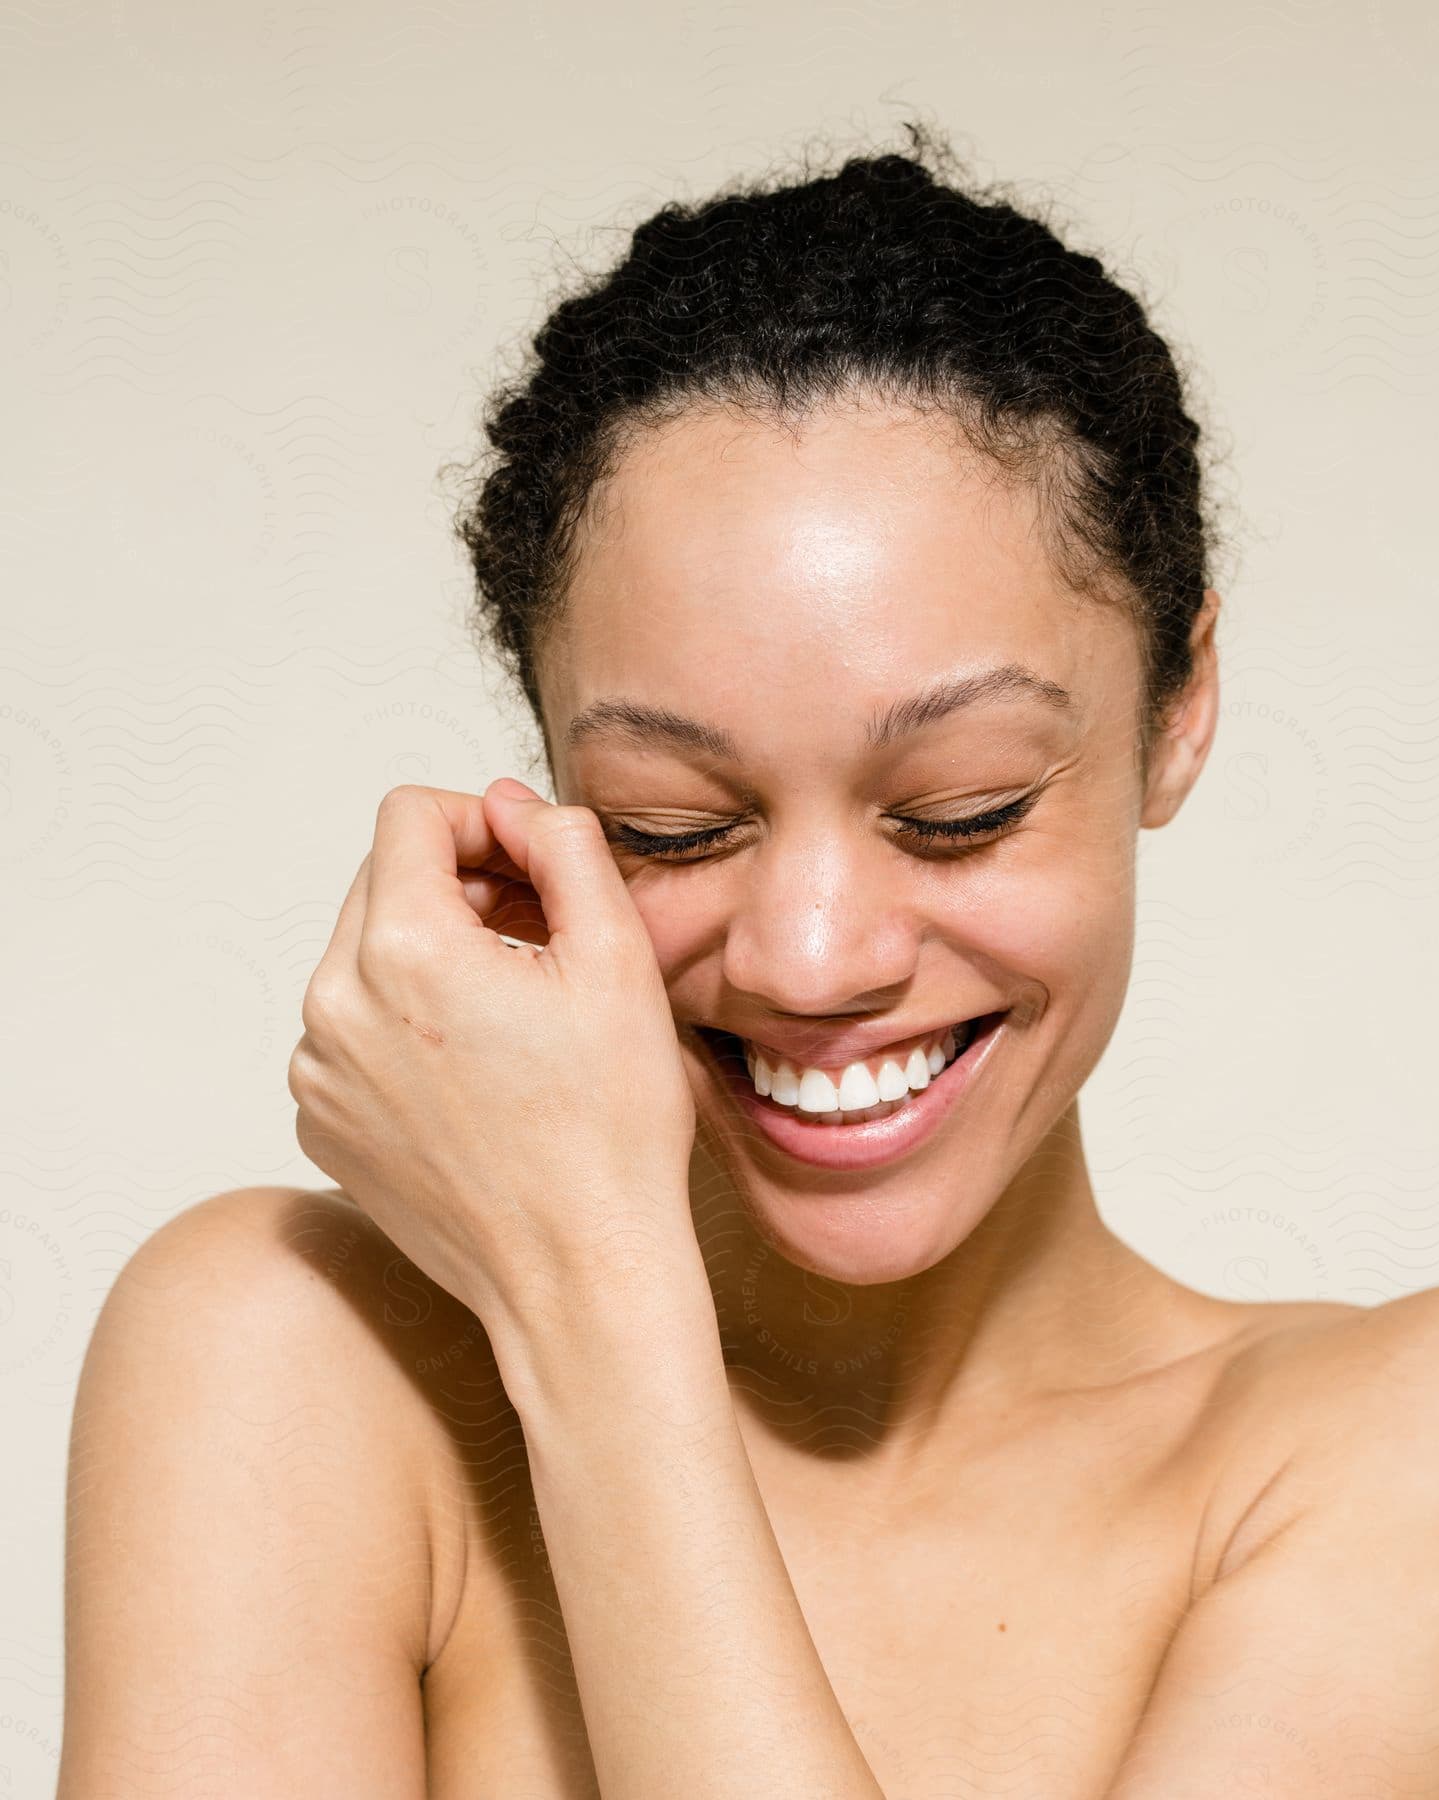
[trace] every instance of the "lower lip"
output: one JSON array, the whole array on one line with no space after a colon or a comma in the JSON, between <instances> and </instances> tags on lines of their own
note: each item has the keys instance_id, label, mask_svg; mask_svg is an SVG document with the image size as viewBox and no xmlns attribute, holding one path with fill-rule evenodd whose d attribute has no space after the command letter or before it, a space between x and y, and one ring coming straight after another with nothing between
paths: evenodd
<instances>
[{"instance_id":1,"label":"lower lip","mask_svg":"<svg viewBox=\"0 0 1439 1800\"><path fill-rule=\"evenodd\" d=\"M1006 1014L1000 1012L983 1017L969 1046L899 1110L880 1119L837 1125L815 1124L759 1095L742 1066L736 1066L739 1048L722 1058L715 1056L713 1039L705 1039L725 1085L744 1113L770 1142L801 1163L836 1170L863 1170L888 1164L904 1156L931 1135L968 1088L996 1042Z\"/></svg>"}]
</instances>

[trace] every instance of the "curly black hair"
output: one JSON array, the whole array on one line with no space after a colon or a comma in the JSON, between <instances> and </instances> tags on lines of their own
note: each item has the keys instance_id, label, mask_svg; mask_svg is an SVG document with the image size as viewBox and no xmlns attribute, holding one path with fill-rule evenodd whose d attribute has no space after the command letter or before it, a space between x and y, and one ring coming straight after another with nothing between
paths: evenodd
<instances>
[{"instance_id":1,"label":"curly black hair","mask_svg":"<svg viewBox=\"0 0 1439 1800\"><path fill-rule=\"evenodd\" d=\"M472 467L455 527L474 571L474 634L518 685L544 734L536 664L549 630L562 613L585 509L635 434L706 401L790 424L827 399L860 392L949 413L972 446L1036 488L1056 569L1074 590L1126 606L1138 631L1143 675L1141 754L1192 671L1188 637L1208 582L1215 537L1204 496L1199 437L1175 358L1134 295L1111 279L1098 259L1065 246L1047 223L957 176L953 150L928 127L908 123L913 154L852 155L838 170L779 185L738 182L699 205L669 202L635 228L623 260L549 311L522 372L492 395L483 417L489 447Z\"/></svg>"}]
</instances>

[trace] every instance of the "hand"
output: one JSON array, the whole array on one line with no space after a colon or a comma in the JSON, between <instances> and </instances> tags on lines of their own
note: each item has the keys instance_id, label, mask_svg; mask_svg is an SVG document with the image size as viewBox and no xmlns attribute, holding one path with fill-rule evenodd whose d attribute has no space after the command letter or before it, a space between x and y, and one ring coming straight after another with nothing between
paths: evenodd
<instances>
[{"instance_id":1,"label":"hand","mask_svg":"<svg viewBox=\"0 0 1439 1800\"><path fill-rule=\"evenodd\" d=\"M654 1277L676 1251L698 1257L688 1202L688 1167L696 1117L665 988L646 930L589 808L553 805L506 777L478 796L408 784L390 790L379 805L374 837L303 999L304 1028L288 1073L301 1147L419 1268L475 1311L487 1329L522 1336L592 1290ZM523 948L504 943L500 931L525 939Z\"/></svg>"}]
</instances>

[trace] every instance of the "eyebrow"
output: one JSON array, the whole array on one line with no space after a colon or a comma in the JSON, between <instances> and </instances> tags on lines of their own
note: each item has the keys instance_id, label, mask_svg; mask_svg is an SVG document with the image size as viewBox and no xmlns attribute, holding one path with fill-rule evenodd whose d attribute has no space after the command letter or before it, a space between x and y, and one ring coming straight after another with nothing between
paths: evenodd
<instances>
[{"instance_id":1,"label":"eyebrow","mask_svg":"<svg viewBox=\"0 0 1439 1800\"><path fill-rule=\"evenodd\" d=\"M1023 695L1055 710L1069 710L1074 704L1071 692L1015 662L966 676L942 679L884 708L866 724L866 744L874 750L972 705ZM728 730L623 696L595 701L577 713L566 728L565 743L572 748L584 739L596 736L617 737L636 744L659 743L734 763L742 760L736 741Z\"/></svg>"}]
</instances>

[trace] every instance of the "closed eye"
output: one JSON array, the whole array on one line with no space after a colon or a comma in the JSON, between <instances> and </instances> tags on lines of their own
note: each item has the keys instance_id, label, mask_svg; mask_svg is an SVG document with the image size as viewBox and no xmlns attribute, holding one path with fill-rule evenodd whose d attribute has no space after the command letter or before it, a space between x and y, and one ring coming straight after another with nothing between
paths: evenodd
<instances>
[{"instance_id":1,"label":"closed eye","mask_svg":"<svg viewBox=\"0 0 1439 1800\"><path fill-rule=\"evenodd\" d=\"M976 840L993 841L1018 824L1039 798L1037 790L999 808L955 819L921 819L905 815L886 815L901 827L899 836L910 838L925 848L941 843L961 849L971 847ZM704 858L684 855L687 851L715 849L731 837L738 827L731 824L682 834L650 834L611 820L604 826L607 840L637 856L667 860L682 858L695 863Z\"/></svg>"}]
</instances>

